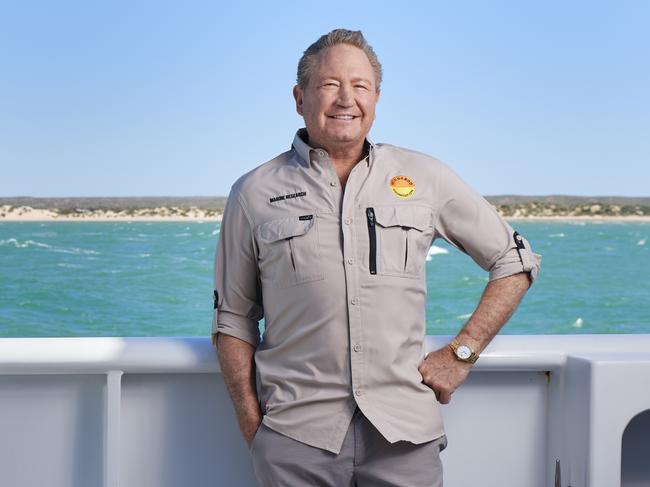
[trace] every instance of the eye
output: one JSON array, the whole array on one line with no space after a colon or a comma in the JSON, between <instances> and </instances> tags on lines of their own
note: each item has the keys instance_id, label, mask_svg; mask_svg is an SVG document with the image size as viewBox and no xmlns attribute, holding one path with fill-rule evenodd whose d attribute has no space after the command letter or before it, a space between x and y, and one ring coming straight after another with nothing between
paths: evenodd
<instances>
[{"instance_id":1,"label":"eye","mask_svg":"<svg viewBox=\"0 0 650 487\"><path fill-rule=\"evenodd\" d=\"M368 90L368 87L365 85L361 84L357 84L356 86L355 84L355 88L364 90Z\"/></svg>"}]
</instances>

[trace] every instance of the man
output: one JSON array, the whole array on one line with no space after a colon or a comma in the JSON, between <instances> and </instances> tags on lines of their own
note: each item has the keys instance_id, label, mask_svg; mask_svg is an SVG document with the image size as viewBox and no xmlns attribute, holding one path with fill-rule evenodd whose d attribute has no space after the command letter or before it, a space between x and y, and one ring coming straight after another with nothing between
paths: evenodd
<instances>
[{"instance_id":1,"label":"man","mask_svg":"<svg viewBox=\"0 0 650 487\"><path fill-rule=\"evenodd\" d=\"M474 361L514 311L539 269L539 260L527 244L480 195L467 187L448 167L427 155L367 140L380 94L381 64L361 33L339 29L323 36L306 50L298 65L298 83L294 90L297 111L304 119L306 128L297 132L290 150L241 177L232 187L222 222L216 261L213 335L225 381L245 440L250 446L257 480L260 486L442 486L442 471L438 453L447 445L438 404L450 402L452 393L465 379ZM450 345L424 356L426 286L423 267L432 241L440 236L467 254L489 273L489 282L475 312ZM261 342L257 322L265 316L265 332Z\"/></svg>"}]
</instances>

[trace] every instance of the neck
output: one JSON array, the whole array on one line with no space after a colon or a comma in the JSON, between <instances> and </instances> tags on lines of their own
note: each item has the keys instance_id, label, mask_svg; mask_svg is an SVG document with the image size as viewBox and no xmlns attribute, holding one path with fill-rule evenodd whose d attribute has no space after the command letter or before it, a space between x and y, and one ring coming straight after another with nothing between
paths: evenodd
<instances>
[{"instance_id":1,"label":"neck","mask_svg":"<svg viewBox=\"0 0 650 487\"><path fill-rule=\"evenodd\" d=\"M352 167L365 156L365 138L360 142L356 142L349 145L338 145L324 144L309 138L307 143L314 148L320 148L326 151L335 166Z\"/></svg>"},{"instance_id":2,"label":"neck","mask_svg":"<svg viewBox=\"0 0 650 487\"><path fill-rule=\"evenodd\" d=\"M356 164L364 158L365 154L364 148L364 143L352 147L336 148L329 147L322 145L317 145L315 146L323 149L327 151L336 173L340 181L342 188L345 188L348 177Z\"/></svg>"},{"instance_id":3,"label":"neck","mask_svg":"<svg viewBox=\"0 0 650 487\"><path fill-rule=\"evenodd\" d=\"M326 149L334 165L337 166L349 167L353 166L358 162L364 157L364 149L363 144L359 147L355 147L354 149L346 150L338 150L340 151Z\"/></svg>"}]
</instances>

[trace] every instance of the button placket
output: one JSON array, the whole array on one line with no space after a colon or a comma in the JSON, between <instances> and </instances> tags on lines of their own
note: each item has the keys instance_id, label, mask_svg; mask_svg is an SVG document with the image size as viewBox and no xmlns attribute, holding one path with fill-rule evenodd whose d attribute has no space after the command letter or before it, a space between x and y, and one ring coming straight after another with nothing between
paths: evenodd
<instances>
[{"instance_id":1,"label":"button placket","mask_svg":"<svg viewBox=\"0 0 650 487\"><path fill-rule=\"evenodd\" d=\"M327 190L329 186L329 193L335 203L334 208L338 211L340 210L341 192L341 188L338 177L335 170L332 162L327 152L322 149L312 149L310 153L312 163L317 165L322 172L323 170L319 183L322 184L322 189L327 195Z\"/></svg>"},{"instance_id":2,"label":"button placket","mask_svg":"<svg viewBox=\"0 0 650 487\"><path fill-rule=\"evenodd\" d=\"M332 163L325 151L321 149L316 149L312 151L314 155L313 160L316 162L323 172L322 177L319 181L320 185L319 191L321 191L325 194L329 194L332 198L329 202L334 212L340 212L342 195L341 187L338 183L338 176L337 176Z\"/></svg>"},{"instance_id":3,"label":"button placket","mask_svg":"<svg viewBox=\"0 0 650 487\"><path fill-rule=\"evenodd\" d=\"M362 350L362 328L361 321L363 304L360 294L358 268L355 258L357 251L357 223L354 217L355 208L354 203L357 197L359 182L363 177L360 171L367 170L366 164L357 164L350 173L344 190L341 210L344 260L350 265L345 266L346 283L346 290L348 297L348 313L349 335L351 347L350 351L351 381L351 391L358 400L362 400L362 395L366 385L364 374L365 367Z\"/></svg>"}]
</instances>

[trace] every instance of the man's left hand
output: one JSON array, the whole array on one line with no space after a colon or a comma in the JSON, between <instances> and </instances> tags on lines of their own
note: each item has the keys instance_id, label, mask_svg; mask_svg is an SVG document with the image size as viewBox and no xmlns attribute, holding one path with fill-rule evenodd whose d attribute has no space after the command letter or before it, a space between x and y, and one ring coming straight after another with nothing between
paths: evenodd
<instances>
[{"instance_id":1,"label":"man's left hand","mask_svg":"<svg viewBox=\"0 0 650 487\"><path fill-rule=\"evenodd\" d=\"M451 395L465 380L472 366L471 364L460 361L449 347L445 347L428 354L419 366L418 369L423 378L422 382L428 386L434 391L439 402L443 404L448 404L451 400Z\"/></svg>"}]
</instances>

